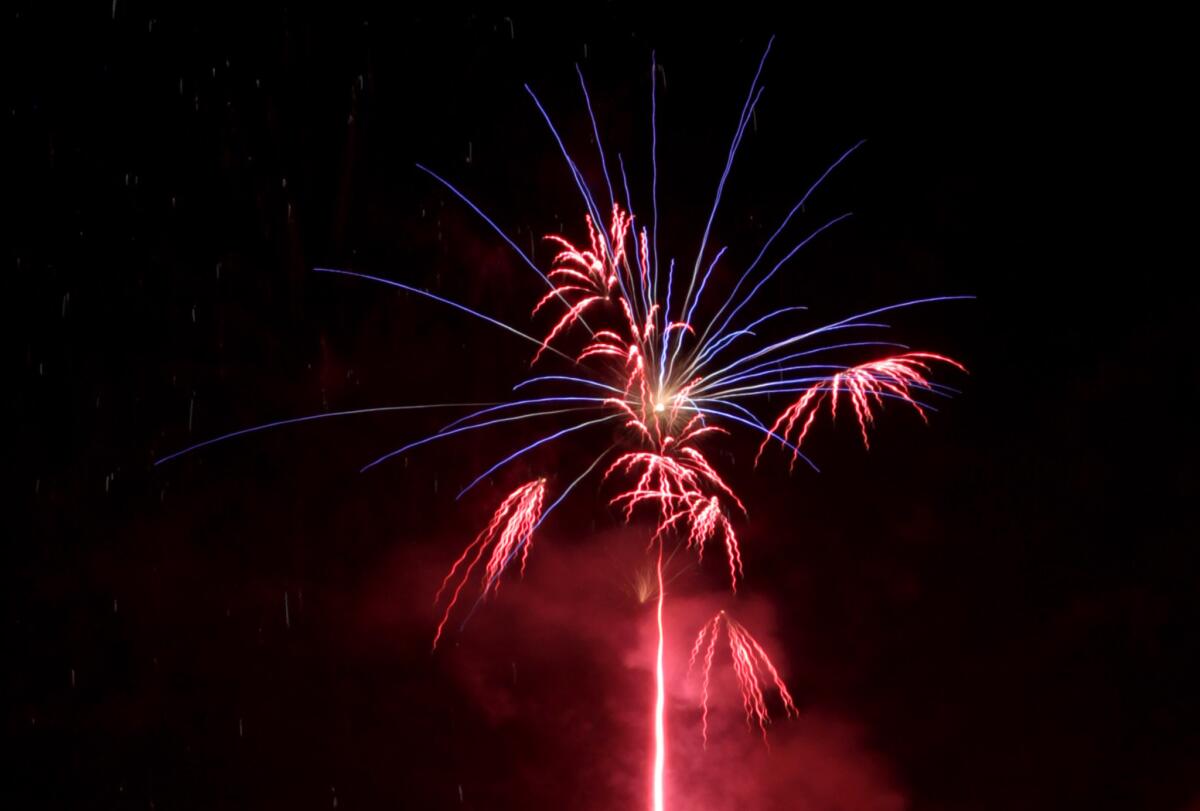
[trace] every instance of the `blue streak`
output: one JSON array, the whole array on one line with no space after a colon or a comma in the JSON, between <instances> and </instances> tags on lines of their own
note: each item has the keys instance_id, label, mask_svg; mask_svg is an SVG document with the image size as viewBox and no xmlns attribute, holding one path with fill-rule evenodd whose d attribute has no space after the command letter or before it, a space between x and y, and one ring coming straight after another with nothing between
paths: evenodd
<instances>
[{"instance_id":1,"label":"blue streak","mask_svg":"<svg viewBox=\"0 0 1200 811\"><path fill-rule=\"evenodd\" d=\"M855 151L865 143L865 139L859 141L847 150L831 164L826 169L810 187L790 211L772 235L764 244L758 255L743 273L734 286L726 300L710 322L710 327L735 297L742 284L761 260L773 242L784 230L792 218L805 204L809 198L831 173Z\"/></svg>"},{"instance_id":2,"label":"blue streak","mask_svg":"<svg viewBox=\"0 0 1200 811\"><path fill-rule=\"evenodd\" d=\"M769 40L761 58L740 116L738 125L728 154L726 163L719 181L713 205L702 238L686 296L684 300L685 306L690 299L696 276L706 248L712 225L719 207L725 185L730 174L737 150L758 100L761 96L762 89L757 87L759 80L774 41L774 35Z\"/></svg>"},{"instance_id":3,"label":"blue streak","mask_svg":"<svg viewBox=\"0 0 1200 811\"><path fill-rule=\"evenodd\" d=\"M534 442L506 457L485 471L460 491L455 500L460 498L482 480L501 467L527 452L570 433L610 420L623 415L619 414L613 414L608 416L589 421L564 429Z\"/></svg>"},{"instance_id":4,"label":"blue streak","mask_svg":"<svg viewBox=\"0 0 1200 811\"><path fill-rule=\"evenodd\" d=\"M441 430L447 430L476 417L505 409L524 405L546 403L577 402L603 403L606 398L574 396L553 396L540 398L512 401L498 404L458 418L444 426Z\"/></svg>"},{"instance_id":5,"label":"blue streak","mask_svg":"<svg viewBox=\"0 0 1200 811\"><path fill-rule=\"evenodd\" d=\"M608 230L605 226L606 221L601 214L581 173L568 151L551 118L530 86L526 84L525 89L532 99L535 105L543 117L561 151L584 201L585 206L589 211L595 227L601 234L610 257L614 254ZM618 283L626 300L634 301L628 294L622 274L618 272L617 277Z\"/></svg>"},{"instance_id":6,"label":"blue streak","mask_svg":"<svg viewBox=\"0 0 1200 811\"><path fill-rule=\"evenodd\" d=\"M357 272L327 268L314 268L314 272L342 275L376 282L407 291L439 302L481 319L540 346L543 345L541 341L505 323L470 308L465 305L421 289L385 278ZM571 357L552 347L546 347L551 351L573 362Z\"/></svg>"},{"instance_id":7,"label":"blue streak","mask_svg":"<svg viewBox=\"0 0 1200 811\"><path fill-rule=\"evenodd\" d=\"M227 440L269 429L333 417L434 408L465 407L473 407L487 404L483 403L450 403L446 404L412 405L375 407L320 413L279 420L233 431L192 445L163 457L152 463L156 467L198 449Z\"/></svg>"},{"instance_id":8,"label":"blue streak","mask_svg":"<svg viewBox=\"0 0 1200 811\"><path fill-rule=\"evenodd\" d=\"M783 438L776 434L756 420L749 420L709 407L703 411L711 413L730 419L748 426L777 440L793 451L811 467L814 471L819 472L819 468L803 452ZM685 407L681 407L687 410L692 410ZM693 409L699 411L701 409Z\"/></svg>"},{"instance_id":9,"label":"blue streak","mask_svg":"<svg viewBox=\"0 0 1200 811\"><path fill-rule=\"evenodd\" d=\"M421 446L438 439L447 438L465 432L505 423L517 421L531 417L553 415L587 409L579 408L577 409L562 409L500 418L449 430L443 430L407 444L376 459L361 468L359 472L365 472L381 463L406 451Z\"/></svg>"},{"instance_id":10,"label":"blue streak","mask_svg":"<svg viewBox=\"0 0 1200 811\"><path fill-rule=\"evenodd\" d=\"M932 297L912 300L882 307L858 314L776 343L763 349L740 358L714 373L715 377L743 363L750 361L781 348L821 333L843 328L867 325L853 323L860 319L886 312L922 304L960 300L973 300L974 296L966 295Z\"/></svg>"},{"instance_id":11,"label":"blue streak","mask_svg":"<svg viewBox=\"0 0 1200 811\"><path fill-rule=\"evenodd\" d=\"M761 317L743 328L720 338L712 343L709 348L703 349L699 352L696 359L697 363L703 361L719 351L735 338L741 335L754 335L753 329L771 318L793 311L804 311L809 308L802 306L790 306L778 309Z\"/></svg>"},{"instance_id":12,"label":"blue streak","mask_svg":"<svg viewBox=\"0 0 1200 811\"><path fill-rule=\"evenodd\" d=\"M473 202L447 180L422 164L416 163L416 167L430 176L440 183L469 207L493 229L552 290L555 286L548 278L502 229Z\"/></svg>"},{"instance_id":13,"label":"blue streak","mask_svg":"<svg viewBox=\"0 0 1200 811\"><path fill-rule=\"evenodd\" d=\"M693 315L715 266L727 249L727 246L720 249L710 264L693 301L685 316L684 322L691 323Z\"/></svg>"},{"instance_id":14,"label":"blue streak","mask_svg":"<svg viewBox=\"0 0 1200 811\"><path fill-rule=\"evenodd\" d=\"M618 388L591 379L560 375L545 375L527 379L517 384L513 387L513 392L526 386L537 382L550 381L565 381L578 383L604 389L620 395L624 397L624 391Z\"/></svg>"},{"instance_id":15,"label":"blue streak","mask_svg":"<svg viewBox=\"0 0 1200 811\"><path fill-rule=\"evenodd\" d=\"M824 346L790 354L754 365L740 374L745 374L777 365L794 359L824 352L829 352L841 349L869 346L882 346L907 350L912 348L908 345L896 342L884 341L860 341Z\"/></svg>"},{"instance_id":16,"label":"blue streak","mask_svg":"<svg viewBox=\"0 0 1200 811\"><path fill-rule=\"evenodd\" d=\"M724 331L731 321L744 306L752 300L758 291L775 273L799 251L813 239L834 225L850 217L851 213L846 213L827 222L814 231L797 245L762 278L747 295L726 317L715 334L719 335Z\"/></svg>"},{"instance_id":17,"label":"blue streak","mask_svg":"<svg viewBox=\"0 0 1200 811\"><path fill-rule=\"evenodd\" d=\"M584 77L580 66L576 64L576 69L591 122L602 169L610 196L610 204L615 205L616 201L610 177L607 168L605 154L603 150L596 120Z\"/></svg>"}]
</instances>

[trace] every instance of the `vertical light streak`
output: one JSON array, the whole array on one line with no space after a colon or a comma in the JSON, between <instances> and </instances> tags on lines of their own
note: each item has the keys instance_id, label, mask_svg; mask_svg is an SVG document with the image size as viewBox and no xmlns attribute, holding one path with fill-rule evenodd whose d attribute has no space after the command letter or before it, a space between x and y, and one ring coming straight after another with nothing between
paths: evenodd
<instances>
[{"instance_id":1,"label":"vertical light streak","mask_svg":"<svg viewBox=\"0 0 1200 811\"><path fill-rule=\"evenodd\" d=\"M663 572L663 542L661 537L658 544L657 566L656 564L658 592L656 613L657 621L656 693L655 715L654 719L655 733L655 750L653 776L653 811L665 811L664 791L665 759L666 746L665 733L665 697L664 654L665 636L664 632L663 611L665 594Z\"/></svg>"}]
</instances>

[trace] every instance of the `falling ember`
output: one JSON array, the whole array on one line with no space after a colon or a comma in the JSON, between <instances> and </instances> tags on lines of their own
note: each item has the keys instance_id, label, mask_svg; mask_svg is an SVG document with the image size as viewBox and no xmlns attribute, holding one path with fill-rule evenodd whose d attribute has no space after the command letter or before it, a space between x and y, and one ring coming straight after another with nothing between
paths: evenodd
<instances>
[{"instance_id":1,"label":"falling ember","mask_svg":"<svg viewBox=\"0 0 1200 811\"><path fill-rule=\"evenodd\" d=\"M432 647L436 648L453 609L467 581L489 547L491 552L484 570L481 596L495 593L499 587L499 577L519 551L521 558L521 571L523 575L532 539L532 534L541 517L546 479L541 478L525 484L509 495L495 512L491 520L455 562L443 581L434 601L439 602L451 583L455 583L434 637Z\"/></svg>"},{"instance_id":2,"label":"falling ember","mask_svg":"<svg viewBox=\"0 0 1200 811\"><path fill-rule=\"evenodd\" d=\"M798 714L794 701L777 670L761 646L744 627L722 610L701 628L693 647L689 663L689 673L701 660L702 682L701 704L702 712L702 735L706 746L708 739L709 693L716 648L722 628L726 632L733 669L739 686L748 725L757 724L765 741L767 724L771 721L764 694L764 688L775 687L782 701L786 716L792 717Z\"/></svg>"}]
</instances>

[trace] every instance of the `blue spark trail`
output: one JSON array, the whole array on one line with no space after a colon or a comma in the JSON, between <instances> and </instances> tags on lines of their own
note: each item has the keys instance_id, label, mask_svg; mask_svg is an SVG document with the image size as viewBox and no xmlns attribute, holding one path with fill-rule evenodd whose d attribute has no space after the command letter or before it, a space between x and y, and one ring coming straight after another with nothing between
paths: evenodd
<instances>
[{"instance_id":1,"label":"blue spark trail","mask_svg":"<svg viewBox=\"0 0 1200 811\"><path fill-rule=\"evenodd\" d=\"M741 357L714 373L713 378L743 363L756 359L776 350L822 333L850 326L864 326L860 324L852 324L857 320L882 313L927 303L961 300L972 300L975 296L965 295L932 297L907 301L878 308L852 316L805 333L799 334L770 345L760 350Z\"/></svg>"},{"instance_id":2,"label":"blue spark trail","mask_svg":"<svg viewBox=\"0 0 1200 811\"><path fill-rule=\"evenodd\" d=\"M493 403L447 403L445 404L424 404L374 407L319 413L273 421L241 429L202 441L165 456L155 461L152 465L157 466L204 447L238 437L274 428L334 417L390 412L440 408L491 406Z\"/></svg>"},{"instance_id":3,"label":"blue spark trail","mask_svg":"<svg viewBox=\"0 0 1200 811\"><path fill-rule=\"evenodd\" d=\"M845 213L826 222L798 244L765 275L752 289L747 295L726 317L714 335L714 339L721 334L740 310L750 302L765 283L786 263L800 250L812 240L832 226L850 217L852 213Z\"/></svg>"},{"instance_id":4,"label":"blue spark trail","mask_svg":"<svg viewBox=\"0 0 1200 811\"><path fill-rule=\"evenodd\" d=\"M743 283L762 259L773 242L781 234L793 217L805 204L809 198L832 172L855 151L865 143L865 139L860 140L847 150L832 163L826 169L809 188L801 198L789 212L775 231L765 243L756 257L739 278L726 299L706 328L699 343L702 347L708 330L716 321L724 311L728 304L734 300L738 291Z\"/></svg>"},{"instance_id":5,"label":"blue spark trail","mask_svg":"<svg viewBox=\"0 0 1200 811\"><path fill-rule=\"evenodd\" d=\"M534 417L554 415L592 409L585 407L553 410L500 418L449 430L440 431L409 443L377 458L361 468L359 472L364 472L404 452L429 443L436 440L450 437L466 432L496 425L518 421Z\"/></svg>"},{"instance_id":6,"label":"blue spark trail","mask_svg":"<svg viewBox=\"0 0 1200 811\"><path fill-rule=\"evenodd\" d=\"M573 432L623 416L625 414L613 414L576 425L542 438L524 447L498 462L481 474L460 491L455 500L460 498L482 480L512 460L535 448Z\"/></svg>"},{"instance_id":7,"label":"blue spark trail","mask_svg":"<svg viewBox=\"0 0 1200 811\"><path fill-rule=\"evenodd\" d=\"M527 340L541 347L543 342L505 323L452 300L424 290L389 279L368 274L345 270L326 268L314 268L314 272L341 275L376 282L401 289L430 299L452 307L490 323ZM574 359L562 352L551 347L546 348L573 363Z\"/></svg>"}]
</instances>

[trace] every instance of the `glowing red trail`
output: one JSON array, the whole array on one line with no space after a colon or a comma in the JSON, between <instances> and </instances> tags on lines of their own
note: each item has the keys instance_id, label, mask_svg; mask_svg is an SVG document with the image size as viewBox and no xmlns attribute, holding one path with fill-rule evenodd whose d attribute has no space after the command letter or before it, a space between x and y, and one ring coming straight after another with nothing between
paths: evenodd
<instances>
[{"instance_id":1,"label":"glowing red trail","mask_svg":"<svg viewBox=\"0 0 1200 811\"><path fill-rule=\"evenodd\" d=\"M653 811L665 811L664 797L665 749L666 751L665 728L664 637L663 611L664 599L663 556L663 543L660 538L658 545L658 552L656 569L658 590L657 603L657 644L656 677L655 732L655 750L653 776Z\"/></svg>"},{"instance_id":2,"label":"glowing red trail","mask_svg":"<svg viewBox=\"0 0 1200 811\"><path fill-rule=\"evenodd\" d=\"M499 586L500 576L519 551L523 575L530 546L532 533L541 517L546 479L540 478L523 485L508 496L496 511L488 525L462 553L444 579L435 597L435 603L439 603L457 574L457 582L450 594L433 639L433 649L437 647L450 616L467 582L491 543L492 551L484 572L482 588L482 597L495 593Z\"/></svg>"}]
</instances>

